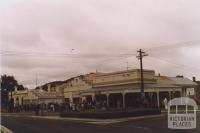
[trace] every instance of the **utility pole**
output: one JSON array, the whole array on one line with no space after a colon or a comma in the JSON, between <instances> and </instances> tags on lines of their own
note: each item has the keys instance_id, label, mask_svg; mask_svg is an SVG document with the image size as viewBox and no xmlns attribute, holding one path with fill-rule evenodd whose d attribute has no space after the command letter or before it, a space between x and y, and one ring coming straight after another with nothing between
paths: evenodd
<instances>
[{"instance_id":1,"label":"utility pole","mask_svg":"<svg viewBox=\"0 0 200 133\"><path fill-rule=\"evenodd\" d=\"M141 82L140 81L141 89L141 103L143 104L144 99L145 95L144 90L144 83L143 70L143 58L144 56L148 56L148 54L147 54L141 49L140 49L136 52L138 52L138 56L137 57L140 61L140 70L141 78L140 76Z\"/></svg>"},{"instance_id":2,"label":"utility pole","mask_svg":"<svg viewBox=\"0 0 200 133\"><path fill-rule=\"evenodd\" d=\"M129 66L128 61L127 63L126 61L127 67L126 66L127 70L128 72Z\"/></svg>"},{"instance_id":3,"label":"utility pole","mask_svg":"<svg viewBox=\"0 0 200 133\"><path fill-rule=\"evenodd\" d=\"M37 87L38 83L38 75L36 73L36 83L35 81L36 86L35 89Z\"/></svg>"}]
</instances>

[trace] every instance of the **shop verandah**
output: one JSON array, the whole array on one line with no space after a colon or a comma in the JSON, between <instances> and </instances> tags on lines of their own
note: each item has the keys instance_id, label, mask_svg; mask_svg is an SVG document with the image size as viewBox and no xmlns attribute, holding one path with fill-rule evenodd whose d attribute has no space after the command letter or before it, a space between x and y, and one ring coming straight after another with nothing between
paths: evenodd
<instances>
[{"instance_id":1,"label":"shop verandah","mask_svg":"<svg viewBox=\"0 0 200 133\"><path fill-rule=\"evenodd\" d=\"M141 96L140 89L136 88L126 89L114 87L114 88L93 89L81 92L80 93L80 97L75 97L74 96L73 101L82 101L84 100L88 102L94 102L95 100L95 103L102 104L106 105L107 108L137 108L141 106ZM146 88L145 91L145 98L143 102L144 107L154 108L155 107L164 107L163 101L166 97L168 101L173 98L176 97L180 97L181 95L181 88L177 88L179 87L175 88Z\"/></svg>"}]
</instances>

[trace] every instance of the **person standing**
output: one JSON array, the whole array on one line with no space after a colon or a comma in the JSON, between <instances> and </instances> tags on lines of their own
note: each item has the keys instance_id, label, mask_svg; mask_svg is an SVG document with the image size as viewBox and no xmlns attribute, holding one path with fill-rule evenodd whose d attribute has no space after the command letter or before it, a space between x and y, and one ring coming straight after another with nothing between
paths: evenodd
<instances>
[{"instance_id":1,"label":"person standing","mask_svg":"<svg viewBox=\"0 0 200 133\"><path fill-rule=\"evenodd\" d=\"M167 103L168 105L168 101L166 97L165 97L163 101L165 109L167 110L168 108Z\"/></svg>"}]
</instances>

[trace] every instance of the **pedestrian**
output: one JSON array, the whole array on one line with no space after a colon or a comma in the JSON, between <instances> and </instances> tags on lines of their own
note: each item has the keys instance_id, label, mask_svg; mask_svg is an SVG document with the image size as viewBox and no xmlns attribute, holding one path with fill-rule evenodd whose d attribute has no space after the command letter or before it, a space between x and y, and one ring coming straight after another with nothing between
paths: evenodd
<instances>
[{"instance_id":1,"label":"pedestrian","mask_svg":"<svg viewBox=\"0 0 200 133\"><path fill-rule=\"evenodd\" d=\"M168 108L167 103L168 105L168 101L166 97L165 97L163 101L165 109L167 110Z\"/></svg>"}]
</instances>

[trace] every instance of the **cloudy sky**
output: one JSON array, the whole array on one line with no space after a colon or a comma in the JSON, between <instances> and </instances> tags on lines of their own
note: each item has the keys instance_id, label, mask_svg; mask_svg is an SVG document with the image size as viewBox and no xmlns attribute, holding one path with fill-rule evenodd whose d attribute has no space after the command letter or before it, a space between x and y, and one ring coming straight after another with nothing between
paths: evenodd
<instances>
[{"instance_id":1,"label":"cloudy sky","mask_svg":"<svg viewBox=\"0 0 200 133\"><path fill-rule=\"evenodd\" d=\"M141 48L150 55L144 58L144 67L147 69L154 69L158 74L170 76L183 75L189 78L195 76L200 80L200 1L198 0L0 0L0 38L1 74L5 74L14 75L19 82L30 88L34 88L36 77L38 78L38 85L55 80L64 80L73 76L97 71L102 72L108 72L127 69L127 61L129 69L135 68L139 68L139 63L135 56L137 55L137 50Z\"/></svg>"}]
</instances>

